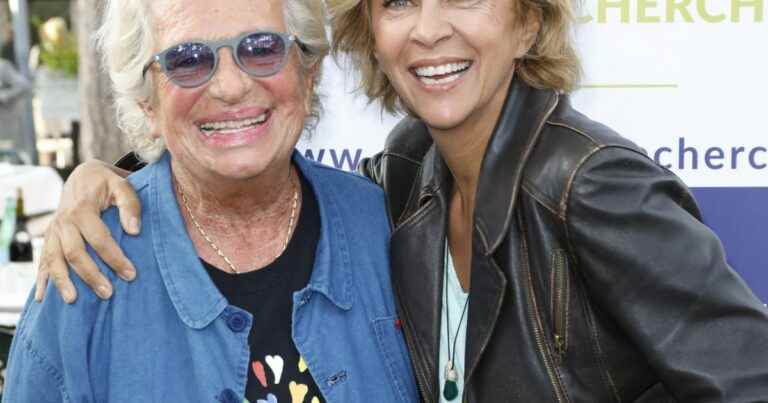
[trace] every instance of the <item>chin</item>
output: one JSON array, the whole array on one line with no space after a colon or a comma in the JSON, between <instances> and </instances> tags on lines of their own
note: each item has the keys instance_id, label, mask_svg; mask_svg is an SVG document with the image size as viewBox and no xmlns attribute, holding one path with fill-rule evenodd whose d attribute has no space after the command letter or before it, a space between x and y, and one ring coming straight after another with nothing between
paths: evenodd
<instances>
[{"instance_id":1,"label":"chin","mask_svg":"<svg viewBox=\"0 0 768 403\"><path fill-rule=\"evenodd\" d=\"M215 172L220 176L232 180L244 180L252 178L257 176L263 171L258 169L244 169L235 167L231 169L222 169Z\"/></svg>"},{"instance_id":2,"label":"chin","mask_svg":"<svg viewBox=\"0 0 768 403\"><path fill-rule=\"evenodd\" d=\"M215 165L211 167L213 172L214 172L219 176L230 179L247 179L257 176L265 170L267 163L261 159L254 157L253 152L248 156L232 156L216 161Z\"/></svg>"},{"instance_id":3,"label":"chin","mask_svg":"<svg viewBox=\"0 0 768 403\"><path fill-rule=\"evenodd\" d=\"M458 127L465 122L467 117L466 114L448 113L443 113L432 111L426 111L423 113L417 112L417 114L424 123L430 128L440 130L450 130Z\"/></svg>"}]
</instances>

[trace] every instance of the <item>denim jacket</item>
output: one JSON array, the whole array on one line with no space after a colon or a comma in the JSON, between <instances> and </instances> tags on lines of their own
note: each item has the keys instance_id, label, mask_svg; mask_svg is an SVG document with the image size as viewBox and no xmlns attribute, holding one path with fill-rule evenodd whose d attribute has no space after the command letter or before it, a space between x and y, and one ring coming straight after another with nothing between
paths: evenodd
<instances>
[{"instance_id":1,"label":"denim jacket","mask_svg":"<svg viewBox=\"0 0 768 403\"><path fill-rule=\"evenodd\" d=\"M114 282L114 296L109 300L101 301L74 275L79 297L76 303L68 306L52 288L43 303L28 302L11 349L3 403L90 402L243 402L249 364L248 335L252 325L252 315L227 303L204 270L186 230L171 184L170 156L166 153L161 159L129 177L142 202L142 233L132 237L121 230L116 209L107 210L103 217L116 240L138 269L139 278L130 284L122 281L89 249L103 273ZM296 151L292 159L310 184L319 204L322 227L310 284L293 295L292 333L295 344L327 402L416 402L418 398L412 370L395 310L389 273L388 245L389 229L382 190L363 178L307 161Z\"/></svg>"}]
</instances>

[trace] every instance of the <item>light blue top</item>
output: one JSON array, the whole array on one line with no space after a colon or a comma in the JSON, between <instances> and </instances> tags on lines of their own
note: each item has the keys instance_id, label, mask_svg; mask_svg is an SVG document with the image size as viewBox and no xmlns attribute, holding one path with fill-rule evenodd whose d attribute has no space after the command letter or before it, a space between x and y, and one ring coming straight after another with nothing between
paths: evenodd
<instances>
[{"instance_id":1,"label":"light blue top","mask_svg":"<svg viewBox=\"0 0 768 403\"><path fill-rule=\"evenodd\" d=\"M209 278L187 233L171 183L170 156L166 153L160 160L129 177L142 203L143 232L136 237L125 234L120 227L116 209L107 210L103 216L115 239L136 266L139 276L132 284L121 281L89 250L104 274L116 285L113 298L101 301L74 275L79 297L75 305L66 305L50 285L43 303L28 302L12 344L3 403L94 402L210 402L242 403L249 365L248 335L253 322L250 314L228 303ZM309 286L293 294L293 339L327 403L354 402L418 402L418 396L403 337L397 325L388 269L388 225L382 191L364 178L307 161L295 151L293 161L311 185L319 206L322 227Z\"/></svg>"},{"instance_id":2,"label":"light blue top","mask_svg":"<svg viewBox=\"0 0 768 403\"><path fill-rule=\"evenodd\" d=\"M445 384L445 368L449 359L448 352L448 335L450 338L452 354L455 340L454 367L458 375L457 381L458 397L451 402L456 403L462 401L464 386L465 367L466 335L468 316L468 311L464 316L463 320L459 323L466 302L469 296L462 288L459 281L451 254L447 252L445 269L447 273L447 284L444 288L442 298L441 321L439 359L440 403L450 403L443 396L443 388ZM446 315L449 311L450 318L450 330L447 327Z\"/></svg>"}]
</instances>

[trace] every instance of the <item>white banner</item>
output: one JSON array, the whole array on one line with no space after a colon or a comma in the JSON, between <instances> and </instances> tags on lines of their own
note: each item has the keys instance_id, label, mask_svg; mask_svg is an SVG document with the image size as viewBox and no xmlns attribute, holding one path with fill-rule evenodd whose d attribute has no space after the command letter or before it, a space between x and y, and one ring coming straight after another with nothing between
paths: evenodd
<instances>
[{"instance_id":1,"label":"white banner","mask_svg":"<svg viewBox=\"0 0 768 403\"><path fill-rule=\"evenodd\" d=\"M632 0L585 0L582 21L577 32L578 46L585 65L585 87L574 95L576 107L596 120L607 124L645 148L651 157L676 172L690 187L749 187L768 186L768 130L762 120L767 111L763 97L768 90L768 53L763 49L768 37L764 0Z\"/></svg>"},{"instance_id":2,"label":"white banner","mask_svg":"<svg viewBox=\"0 0 768 403\"><path fill-rule=\"evenodd\" d=\"M584 87L573 95L575 106L591 118L606 124L646 149L650 156L677 173L690 187L768 187L768 134L762 120L767 104L762 98L768 91L768 53L765 46L768 41L765 0L584 0L576 36L585 71ZM399 118L383 114L377 104L368 105L362 96L351 96L356 80L329 59L326 63L321 89L326 95L326 110L315 137L299 146L308 156L327 164L349 170L361 158L380 150L387 133Z\"/></svg>"}]
</instances>

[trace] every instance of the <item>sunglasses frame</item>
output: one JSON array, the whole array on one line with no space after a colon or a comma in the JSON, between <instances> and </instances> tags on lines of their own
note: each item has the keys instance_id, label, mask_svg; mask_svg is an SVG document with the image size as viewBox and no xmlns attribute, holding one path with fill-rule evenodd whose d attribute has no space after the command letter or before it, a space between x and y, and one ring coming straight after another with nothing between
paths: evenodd
<instances>
[{"instance_id":1,"label":"sunglasses frame","mask_svg":"<svg viewBox=\"0 0 768 403\"><path fill-rule=\"evenodd\" d=\"M288 59L290 49L294 43L298 46L301 51L308 53L306 45L299 40L295 35L286 33L269 31L252 31L234 37L211 41L199 40L185 41L172 46L152 56L151 60L145 64L142 73L142 77L145 77L147 72L154 63L158 63L162 71L171 82L183 88L195 88L201 86L209 81L217 71L220 58L219 51L222 48L230 48L233 59L240 69L250 76L262 78L274 75L281 71ZM242 63L237 53L237 48L244 39L250 36L260 34L266 34L279 36L284 43L286 51L279 65L274 72L267 74L258 74L248 70ZM191 44L198 44L207 46L212 51L214 59L214 64L211 70L200 82L191 85L178 82L172 78L172 73L168 72L166 55L180 46Z\"/></svg>"}]
</instances>

